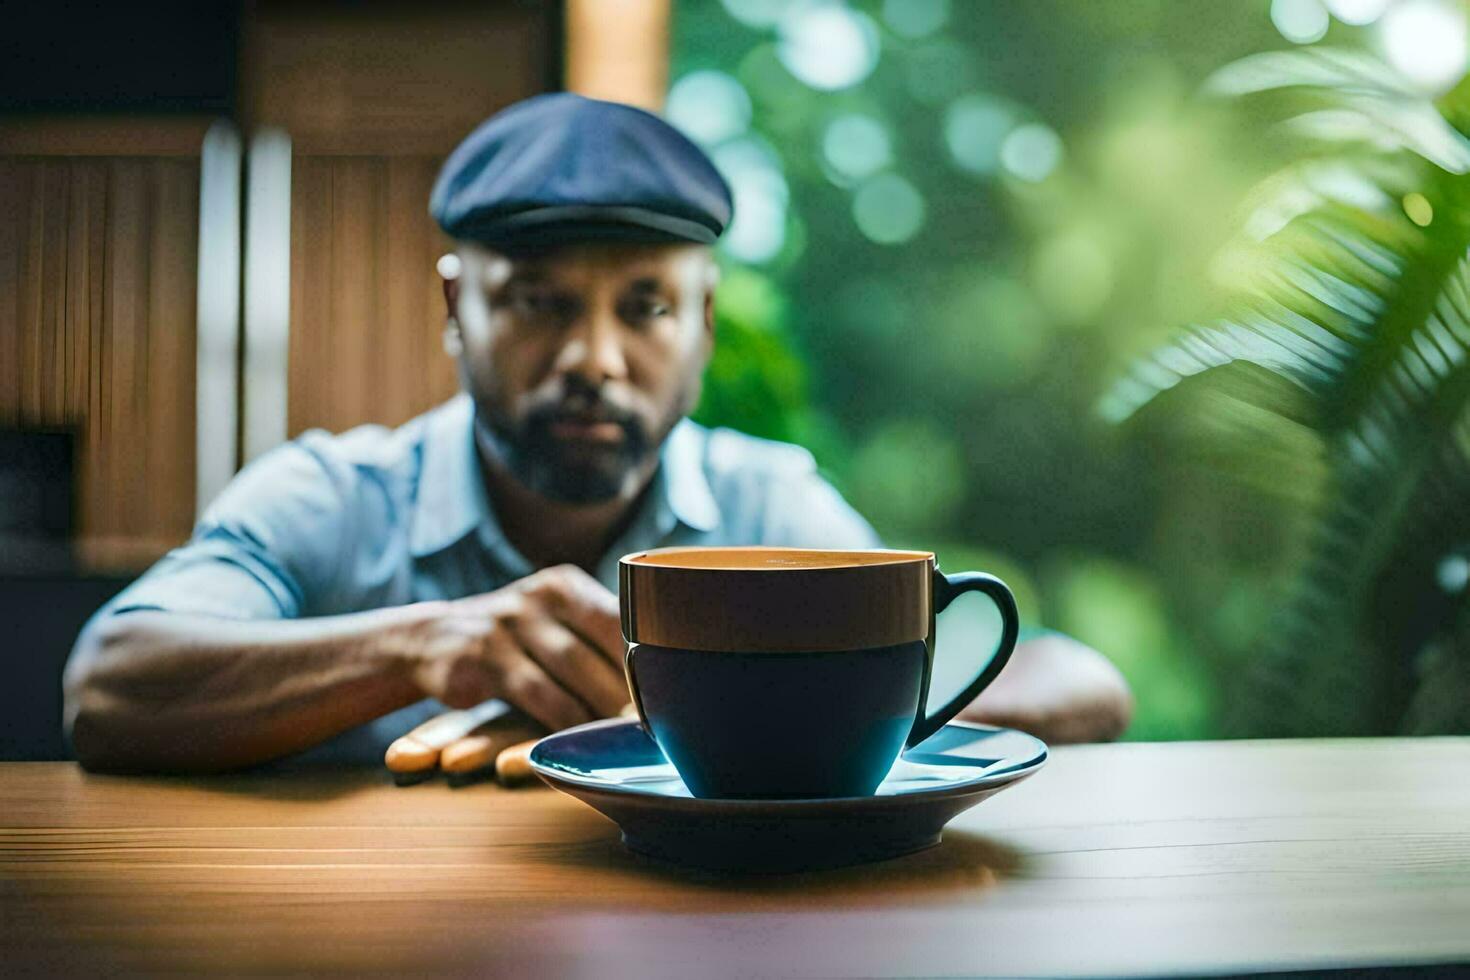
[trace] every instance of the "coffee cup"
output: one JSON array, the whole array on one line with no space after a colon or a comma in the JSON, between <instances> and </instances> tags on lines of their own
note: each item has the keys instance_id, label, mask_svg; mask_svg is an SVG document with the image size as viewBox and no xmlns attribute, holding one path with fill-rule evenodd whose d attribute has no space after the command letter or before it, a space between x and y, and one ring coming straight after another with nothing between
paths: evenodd
<instances>
[{"instance_id":1,"label":"coffee cup","mask_svg":"<svg viewBox=\"0 0 1470 980\"><path fill-rule=\"evenodd\" d=\"M1008 661L1017 638L1018 620L1013 596L1001 580L984 573L943 574L931 552L886 550L844 551L765 547L654 549L627 555L620 560L620 601L626 675L640 722L696 797L778 799L868 796L876 790L901 752L937 732L994 679ZM999 644L962 691L932 713L925 713L935 654L935 619L958 595L980 592L998 607L1002 626Z\"/></svg>"}]
</instances>

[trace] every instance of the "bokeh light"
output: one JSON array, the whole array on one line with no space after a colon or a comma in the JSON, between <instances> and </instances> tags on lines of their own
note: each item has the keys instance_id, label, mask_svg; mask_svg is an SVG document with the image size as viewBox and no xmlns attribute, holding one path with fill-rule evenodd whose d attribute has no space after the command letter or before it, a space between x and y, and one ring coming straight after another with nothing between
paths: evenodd
<instances>
[{"instance_id":1,"label":"bokeh light","mask_svg":"<svg viewBox=\"0 0 1470 980\"><path fill-rule=\"evenodd\" d=\"M1446 0L1400 0L1383 15L1376 30L1386 59L1412 82L1429 92L1439 93L1450 88L1465 72L1468 55L1466 14L1460 6Z\"/></svg>"},{"instance_id":2,"label":"bokeh light","mask_svg":"<svg viewBox=\"0 0 1470 980\"><path fill-rule=\"evenodd\" d=\"M1416 191L1405 195L1402 201L1402 206L1407 217L1417 225L1425 228L1433 222L1434 211L1430 202L1423 194Z\"/></svg>"},{"instance_id":3,"label":"bokeh light","mask_svg":"<svg viewBox=\"0 0 1470 980\"><path fill-rule=\"evenodd\" d=\"M752 108L750 99L743 86L731 76L720 71L707 70L688 73L675 82L666 98L665 117L697 142L712 145L745 133L750 124Z\"/></svg>"},{"instance_id":4,"label":"bokeh light","mask_svg":"<svg viewBox=\"0 0 1470 980\"><path fill-rule=\"evenodd\" d=\"M764 28L773 26L790 5L788 0L721 0L725 10L734 18L751 27Z\"/></svg>"},{"instance_id":5,"label":"bokeh light","mask_svg":"<svg viewBox=\"0 0 1470 980\"><path fill-rule=\"evenodd\" d=\"M1392 0L1326 0L1327 9L1333 17L1346 24L1358 26L1370 24L1378 19L1387 9Z\"/></svg>"},{"instance_id":6,"label":"bokeh light","mask_svg":"<svg viewBox=\"0 0 1470 980\"><path fill-rule=\"evenodd\" d=\"M985 175L993 174L999 167L1001 145L1014 123L1013 110L991 97L973 93L956 101L947 108L944 118L944 135L946 147L955 163L969 172Z\"/></svg>"},{"instance_id":7,"label":"bokeh light","mask_svg":"<svg viewBox=\"0 0 1470 980\"><path fill-rule=\"evenodd\" d=\"M874 178L860 187L853 200L853 218L862 234L872 241L882 244L898 244L913 238L923 225L925 216L925 201L916 188L901 176L889 173Z\"/></svg>"},{"instance_id":8,"label":"bokeh light","mask_svg":"<svg viewBox=\"0 0 1470 980\"><path fill-rule=\"evenodd\" d=\"M848 88L864 80L877 65L880 49L879 33L875 24L864 14L836 5L805 6L797 4L778 23L779 42L777 52L781 62L793 76L814 89L832 91Z\"/></svg>"},{"instance_id":9,"label":"bokeh light","mask_svg":"<svg viewBox=\"0 0 1470 980\"><path fill-rule=\"evenodd\" d=\"M1060 161L1062 154L1062 144L1058 135L1049 127L1040 123L1028 123L1013 130L1002 142L999 155L1002 166L1013 176L1028 182L1040 182L1050 175Z\"/></svg>"},{"instance_id":10,"label":"bokeh light","mask_svg":"<svg viewBox=\"0 0 1470 980\"><path fill-rule=\"evenodd\" d=\"M887 130L881 121L869 115L853 113L837 117L827 125L822 138L822 157L830 176L844 186L868 177L887 167L892 159L891 141Z\"/></svg>"},{"instance_id":11,"label":"bokeh light","mask_svg":"<svg viewBox=\"0 0 1470 980\"><path fill-rule=\"evenodd\" d=\"M895 33L911 39L930 35L942 28L950 16L950 0L885 0L882 10L884 20Z\"/></svg>"},{"instance_id":12,"label":"bokeh light","mask_svg":"<svg viewBox=\"0 0 1470 980\"><path fill-rule=\"evenodd\" d=\"M1462 592L1470 582L1470 562L1464 555L1454 554L1443 558L1436 569L1436 581L1442 590L1452 594Z\"/></svg>"},{"instance_id":13,"label":"bokeh light","mask_svg":"<svg viewBox=\"0 0 1470 980\"><path fill-rule=\"evenodd\" d=\"M712 160L730 185L734 202L734 219L720 242L723 250L734 258L751 263L767 263L780 252L786 238L786 223L789 192L778 158L769 148L752 139L740 139L723 145L714 151Z\"/></svg>"},{"instance_id":14,"label":"bokeh light","mask_svg":"<svg viewBox=\"0 0 1470 980\"><path fill-rule=\"evenodd\" d=\"M1308 44L1320 40L1326 35L1330 22L1327 10L1320 0L1272 0L1270 11L1271 20L1283 37L1296 44Z\"/></svg>"}]
</instances>

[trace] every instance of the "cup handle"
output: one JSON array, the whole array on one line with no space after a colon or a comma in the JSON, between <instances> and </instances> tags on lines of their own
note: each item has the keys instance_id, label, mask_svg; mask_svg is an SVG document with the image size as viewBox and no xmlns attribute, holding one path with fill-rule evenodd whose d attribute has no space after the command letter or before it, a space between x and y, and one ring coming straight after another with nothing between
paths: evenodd
<instances>
[{"instance_id":1,"label":"cup handle","mask_svg":"<svg viewBox=\"0 0 1470 980\"><path fill-rule=\"evenodd\" d=\"M650 739L654 740L653 730L647 719L637 682L634 667L634 653L639 644L628 642L624 662L625 674L629 689L632 702L635 708L639 722L645 733Z\"/></svg>"},{"instance_id":2,"label":"cup handle","mask_svg":"<svg viewBox=\"0 0 1470 980\"><path fill-rule=\"evenodd\" d=\"M936 733L993 681L1009 661L1017 639L1019 624L1018 613L1012 593L1000 579L986 573L972 572L945 575L936 568L933 581L934 609L936 614L942 613L957 596L970 592L982 592L996 604L1002 616L1002 636L996 651L971 682L956 696L934 713L924 714L925 704L921 701L918 718L905 743L905 748L912 748ZM927 697L928 677L932 670L932 663L926 673L923 696Z\"/></svg>"}]
</instances>

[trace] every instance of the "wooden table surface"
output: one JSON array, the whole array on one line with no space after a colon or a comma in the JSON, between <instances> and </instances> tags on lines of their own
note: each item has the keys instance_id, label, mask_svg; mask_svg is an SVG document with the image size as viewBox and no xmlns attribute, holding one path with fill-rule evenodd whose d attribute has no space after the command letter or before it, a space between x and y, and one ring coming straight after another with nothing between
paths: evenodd
<instances>
[{"instance_id":1,"label":"wooden table surface","mask_svg":"<svg viewBox=\"0 0 1470 980\"><path fill-rule=\"evenodd\" d=\"M0 765L0 973L80 969L143 973L171 970L395 972L556 976L1177 974L1400 964L1470 964L1470 738L1133 744L1059 749L1043 772L959 817L936 849L875 865L790 877L723 878L670 871L625 854L612 824L578 802L543 788L510 791L487 785L451 789L439 782L398 789L381 772L328 770L183 780L91 776L68 764L24 763Z\"/></svg>"}]
</instances>

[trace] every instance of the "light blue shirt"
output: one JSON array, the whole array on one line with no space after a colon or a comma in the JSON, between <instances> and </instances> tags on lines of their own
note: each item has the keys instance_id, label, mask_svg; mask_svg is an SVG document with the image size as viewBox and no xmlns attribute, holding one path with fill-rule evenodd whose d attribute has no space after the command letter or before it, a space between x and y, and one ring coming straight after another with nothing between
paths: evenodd
<instances>
[{"instance_id":1,"label":"light blue shirt","mask_svg":"<svg viewBox=\"0 0 1470 980\"><path fill-rule=\"evenodd\" d=\"M366 425L338 435L312 430L247 465L204 514L187 544L171 552L96 614L103 617L148 608L239 620L322 616L493 591L531 573L535 568L509 543L487 499L474 441L472 400L462 395L394 430ZM662 447L654 483L627 529L599 560L595 576L615 593L618 558L631 551L674 545L771 545L843 548L880 547L878 534L817 472L812 455L800 447L680 421ZM427 700L343 735L307 755L327 759L379 760L388 743L443 707Z\"/></svg>"}]
</instances>

